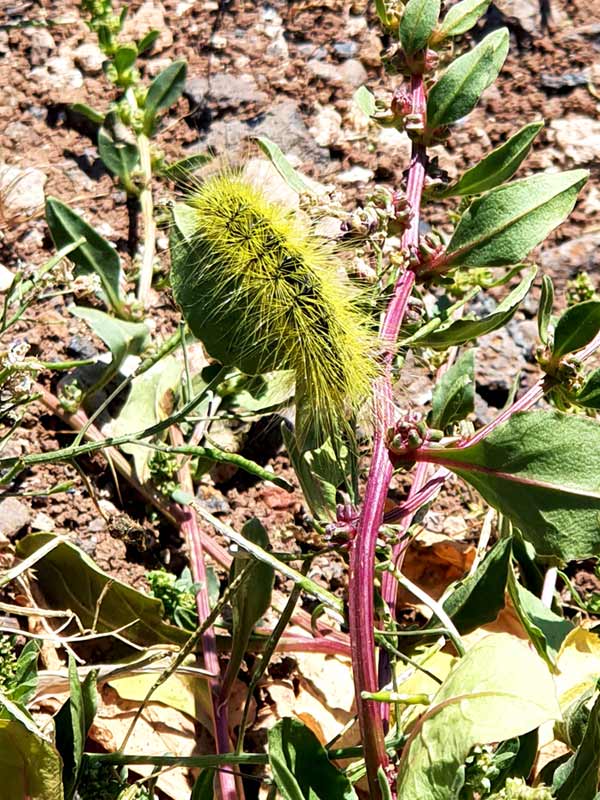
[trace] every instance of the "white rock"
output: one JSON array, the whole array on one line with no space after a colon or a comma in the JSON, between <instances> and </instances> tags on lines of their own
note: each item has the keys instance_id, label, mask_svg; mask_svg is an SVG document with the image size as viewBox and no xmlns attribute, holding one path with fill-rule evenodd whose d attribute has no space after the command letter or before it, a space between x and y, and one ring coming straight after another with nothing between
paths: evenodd
<instances>
[{"instance_id":1,"label":"white rock","mask_svg":"<svg viewBox=\"0 0 600 800\"><path fill-rule=\"evenodd\" d=\"M583 115L572 115L554 120L550 123L550 129L554 134L554 140L564 155L565 159L575 164L585 164L600 160L600 120L595 120Z\"/></svg>"},{"instance_id":2,"label":"white rock","mask_svg":"<svg viewBox=\"0 0 600 800\"><path fill-rule=\"evenodd\" d=\"M321 147L331 147L340 143L343 139L343 135L341 127L342 121L341 115L330 105L320 108L314 120L313 126L309 129L315 140Z\"/></svg>"},{"instance_id":3,"label":"white rock","mask_svg":"<svg viewBox=\"0 0 600 800\"><path fill-rule=\"evenodd\" d=\"M194 6L196 0L180 0L176 7L175 13L178 17L182 16Z\"/></svg>"},{"instance_id":4,"label":"white rock","mask_svg":"<svg viewBox=\"0 0 600 800\"><path fill-rule=\"evenodd\" d=\"M367 22L365 16L361 15L356 16L354 15L350 15L347 22L346 27L346 32L349 37L352 38L356 36L364 30L367 26Z\"/></svg>"},{"instance_id":5,"label":"white rock","mask_svg":"<svg viewBox=\"0 0 600 800\"><path fill-rule=\"evenodd\" d=\"M123 30L122 39L132 38L138 41L151 30L158 30L160 34L153 46L153 52L158 53L171 46L173 39L170 27L166 24L164 7L158 0L146 0L138 10L132 16L127 18Z\"/></svg>"},{"instance_id":6,"label":"white rock","mask_svg":"<svg viewBox=\"0 0 600 800\"><path fill-rule=\"evenodd\" d=\"M307 67L315 76L335 85L348 85L352 88L356 88L361 85L367 80L368 74L361 62L355 59L348 59L341 65L337 65L315 59L310 59L307 63Z\"/></svg>"},{"instance_id":7,"label":"white rock","mask_svg":"<svg viewBox=\"0 0 600 800\"><path fill-rule=\"evenodd\" d=\"M106 60L104 55L97 45L91 42L80 45L74 52L74 60L76 65L85 73L91 75L99 74L102 70L103 62Z\"/></svg>"},{"instance_id":8,"label":"white rock","mask_svg":"<svg viewBox=\"0 0 600 800\"><path fill-rule=\"evenodd\" d=\"M65 55L48 58L44 66L36 67L30 72L30 77L48 89L59 90L80 89L83 85L84 79L80 70L75 67L72 59Z\"/></svg>"},{"instance_id":9,"label":"white rock","mask_svg":"<svg viewBox=\"0 0 600 800\"><path fill-rule=\"evenodd\" d=\"M12 272L6 267L2 264L0 264L0 293L5 293L9 289L13 282L14 276Z\"/></svg>"},{"instance_id":10,"label":"white rock","mask_svg":"<svg viewBox=\"0 0 600 800\"><path fill-rule=\"evenodd\" d=\"M280 58L282 60L287 60L289 56L289 50L287 42L283 34L283 31L280 31L278 36L277 36L271 41L266 50L268 56Z\"/></svg>"},{"instance_id":11,"label":"white rock","mask_svg":"<svg viewBox=\"0 0 600 800\"><path fill-rule=\"evenodd\" d=\"M49 515L45 513L40 511L35 516L31 522L31 528L34 530L46 532L51 532L55 530L55 525L52 519Z\"/></svg>"},{"instance_id":12,"label":"white rock","mask_svg":"<svg viewBox=\"0 0 600 800\"><path fill-rule=\"evenodd\" d=\"M378 143L380 148L387 153L392 154L397 158L399 164L407 164L410 158L411 150L411 143L410 139L406 133L392 128L380 128L378 135Z\"/></svg>"},{"instance_id":13,"label":"white rock","mask_svg":"<svg viewBox=\"0 0 600 800\"><path fill-rule=\"evenodd\" d=\"M516 18L523 29L533 35L540 33L542 17L541 19L540 5L537 0L496 0L495 4L500 11L508 17Z\"/></svg>"},{"instance_id":14,"label":"white rock","mask_svg":"<svg viewBox=\"0 0 600 800\"><path fill-rule=\"evenodd\" d=\"M12 166L0 163L0 193L2 197L2 203L8 214L14 213L18 214L41 207L44 203L44 187L48 177L41 170L34 168L22 169L16 166Z\"/></svg>"},{"instance_id":15,"label":"white rock","mask_svg":"<svg viewBox=\"0 0 600 800\"><path fill-rule=\"evenodd\" d=\"M584 212L589 215L597 214L600 210L600 191L596 185L592 184L589 189L587 196L584 203Z\"/></svg>"},{"instance_id":16,"label":"white rock","mask_svg":"<svg viewBox=\"0 0 600 800\"><path fill-rule=\"evenodd\" d=\"M368 73L362 63L356 59L348 59L341 65L340 70L342 78L342 82L353 88L357 88L366 82L368 77Z\"/></svg>"},{"instance_id":17,"label":"white rock","mask_svg":"<svg viewBox=\"0 0 600 800\"><path fill-rule=\"evenodd\" d=\"M373 171L369 169L356 165L336 176L336 180L340 183L344 184L365 183L372 179L374 175Z\"/></svg>"},{"instance_id":18,"label":"white rock","mask_svg":"<svg viewBox=\"0 0 600 800\"><path fill-rule=\"evenodd\" d=\"M55 47L55 43L53 38L47 28L41 27L36 27L30 30L29 36L31 43L30 55L29 59L32 66L39 66L43 65L50 53Z\"/></svg>"},{"instance_id":19,"label":"white rock","mask_svg":"<svg viewBox=\"0 0 600 800\"><path fill-rule=\"evenodd\" d=\"M210 42L211 46L217 50L224 50L227 46L227 38L220 34L214 34L211 38Z\"/></svg>"}]
</instances>

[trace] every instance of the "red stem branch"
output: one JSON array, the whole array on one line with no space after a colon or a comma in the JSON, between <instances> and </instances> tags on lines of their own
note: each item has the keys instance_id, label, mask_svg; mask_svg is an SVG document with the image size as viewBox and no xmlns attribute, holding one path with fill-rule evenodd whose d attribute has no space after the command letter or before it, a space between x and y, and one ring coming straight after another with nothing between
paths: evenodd
<instances>
[{"instance_id":1,"label":"red stem branch","mask_svg":"<svg viewBox=\"0 0 600 800\"><path fill-rule=\"evenodd\" d=\"M377 774L380 767L385 770L388 765L388 757L385 749L383 724L378 703L361 698L361 692L377 692L378 682L375 655L375 627L373 591L375 575L375 548L393 468L386 443L387 430L394 421L394 409L391 384L391 366L396 341L408 304L415 280L414 272L407 268L400 276L382 324L381 337L384 349L384 374L375 382L374 395L375 432L373 454L357 533L350 556L349 595L349 624L356 700L371 797L380 800L381 794ZM407 198L412 214L410 226L402 239L402 249L407 255L418 243L421 200L426 168L426 155L424 145L413 143L407 183ZM416 114L425 114L425 96L422 76L411 76L412 111Z\"/></svg>"},{"instance_id":2,"label":"red stem branch","mask_svg":"<svg viewBox=\"0 0 600 800\"><path fill-rule=\"evenodd\" d=\"M187 509L186 518L180 523L180 530L188 546L191 571L193 579L199 586L196 596L197 613L200 624L209 616L210 610L208 591L208 581L201 535L196 514L192 509ZM209 681L211 691L213 730L217 755L230 752L230 745L227 704L219 704L219 697L221 680L217 678ZM220 669L215 631L211 625L203 634L202 643L204 667L214 675L220 675ZM218 771L218 783L221 800L235 800L241 796L238 790L235 775L227 771ZM188 465L184 463L178 474L179 481L184 491L193 494L194 488ZM176 425L170 428L171 442L176 446L184 444L184 440L180 430Z\"/></svg>"}]
</instances>

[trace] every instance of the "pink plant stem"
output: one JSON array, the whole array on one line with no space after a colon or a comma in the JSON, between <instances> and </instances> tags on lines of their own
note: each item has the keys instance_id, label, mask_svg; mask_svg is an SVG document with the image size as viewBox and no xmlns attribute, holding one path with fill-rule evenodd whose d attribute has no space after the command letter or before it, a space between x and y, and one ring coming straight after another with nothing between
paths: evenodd
<instances>
[{"instance_id":1,"label":"pink plant stem","mask_svg":"<svg viewBox=\"0 0 600 800\"><path fill-rule=\"evenodd\" d=\"M188 509L185 519L180 523L180 529L189 549L190 565L193 579L199 586L196 596L196 603L199 622L203 623L211 611L208 594L208 581L201 535L195 510ZM230 746L227 704L219 704L220 679L210 679L213 720L213 730L217 754L230 753ZM211 625L203 634L202 641L204 668L216 675L220 675L220 669L215 632ZM218 779L220 800L234 800L244 796L239 794L235 775L227 771L218 771ZM180 484L184 491L193 495L194 489L188 465L184 463L178 474ZM178 426L173 426L170 430L171 441L175 447L184 444L184 439Z\"/></svg>"},{"instance_id":2,"label":"pink plant stem","mask_svg":"<svg viewBox=\"0 0 600 800\"><path fill-rule=\"evenodd\" d=\"M415 281L414 271L407 268L400 276L382 324L381 337L384 350L384 374L375 382L374 395L375 432L373 454L357 533L350 555L349 598L349 624L356 700L371 798L381 800L381 792L377 776L380 767L385 770L389 762L385 747L383 723L378 703L362 698L361 691L376 692L378 688L377 670L375 661L374 608L375 549L378 532L383 518L384 506L394 468L389 456L386 440L387 431L394 421L394 409L391 384L391 367L395 345ZM402 240L402 249L407 255L418 243L421 199L426 169L426 154L423 145L413 143L407 183L407 198L412 214L411 223ZM425 96L422 76L411 76L412 110L414 114L425 114Z\"/></svg>"},{"instance_id":3,"label":"pink plant stem","mask_svg":"<svg viewBox=\"0 0 600 800\"><path fill-rule=\"evenodd\" d=\"M392 563L401 571L404 556L409 542L409 538L403 539L411 524L415 511L403 517L398 528L398 536L400 540L394 547L392 551ZM391 572L384 572L382 579L381 592L382 598L393 616L396 604L398 584ZM392 679L391 662L387 651L381 650L379 655L378 674L378 682L379 688L386 686ZM423 462L417 465L413 481L408 494L407 501L418 495L424 484L429 466ZM389 725L390 705L386 703L380 703L380 709L385 731Z\"/></svg>"}]
</instances>

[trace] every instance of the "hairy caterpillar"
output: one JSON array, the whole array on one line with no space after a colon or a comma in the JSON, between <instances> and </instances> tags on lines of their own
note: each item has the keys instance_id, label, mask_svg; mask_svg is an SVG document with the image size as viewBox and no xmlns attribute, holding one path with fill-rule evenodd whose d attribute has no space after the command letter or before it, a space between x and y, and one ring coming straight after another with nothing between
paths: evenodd
<instances>
[{"instance_id":1,"label":"hairy caterpillar","mask_svg":"<svg viewBox=\"0 0 600 800\"><path fill-rule=\"evenodd\" d=\"M171 282L176 300L194 334L201 339L210 355L226 365L233 365L249 375L274 370L292 370L296 377L296 403L314 430L322 435L337 429L349 413L356 412L369 393L371 383L376 373L375 338L369 317L361 306L359 294L344 274L333 248L314 233L309 223L294 212L268 200L264 193L240 173L228 169L211 177L191 191L185 202L175 205L171 247L172 257Z\"/></svg>"}]
</instances>

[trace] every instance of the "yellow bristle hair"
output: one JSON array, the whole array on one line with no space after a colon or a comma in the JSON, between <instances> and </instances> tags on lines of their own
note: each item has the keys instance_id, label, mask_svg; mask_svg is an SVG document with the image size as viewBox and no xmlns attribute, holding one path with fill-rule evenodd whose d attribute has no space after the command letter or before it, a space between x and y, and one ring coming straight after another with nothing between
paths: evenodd
<instances>
[{"instance_id":1,"label":"yellow bristle hair","mask_svg":"<svg viewBox=\"0 0 600 800\"><path fill-rule=\"evenodd\" d=\"M317 234L303 215L268 200L265 194L240 173L229 169L207 179L190 192L184 203L175 206L172 240L172 285L176 299L193 333L203 342L210 355L226 365L233 365L249 375L275 370L292 370L296 377L297 404L316 431L327 434L339 428L349 414L355 413L370 393L371 383L377 372L375 357L376 343L371 320L361 304L360 294L347 278L335 249Z\"/></svg>"}]
</instances>

